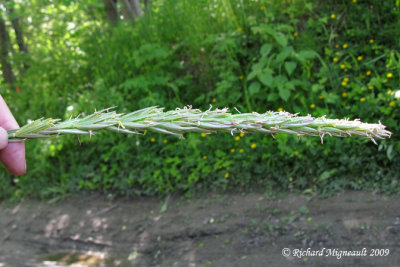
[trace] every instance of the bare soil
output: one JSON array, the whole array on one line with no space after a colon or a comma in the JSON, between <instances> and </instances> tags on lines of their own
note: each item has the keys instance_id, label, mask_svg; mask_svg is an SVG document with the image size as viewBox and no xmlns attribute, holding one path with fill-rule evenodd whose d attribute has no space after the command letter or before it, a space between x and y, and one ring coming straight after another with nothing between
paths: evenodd
<instances>
[{"instance_id":1,"label":"bare soil","mask_svg":"<svg viewBox=\"0 0 400 267\"><path fill-rule=\"evenodd\" d=\"M211 194L191 199L180 197L163 200L152 198L121 199L97 194L71 196L55 204L30 200L18 204L0 203L0 266L184 266L400 266L400 197L350 191L327 199L313 198L301 195L287 195L281 198L272 197L264 194ZM368 256L325 256L328 249L340 251L358 251L367 248ZM292 255L294 249L308 250L319 250L326 248L323 256L307 256L299 258ZM388 256L369 256L373 249L378 253L384 253L386 248L390 251ZM281 252L285 247L291 250L290 257L284 257Z\"/></svg>"}]
</instances>

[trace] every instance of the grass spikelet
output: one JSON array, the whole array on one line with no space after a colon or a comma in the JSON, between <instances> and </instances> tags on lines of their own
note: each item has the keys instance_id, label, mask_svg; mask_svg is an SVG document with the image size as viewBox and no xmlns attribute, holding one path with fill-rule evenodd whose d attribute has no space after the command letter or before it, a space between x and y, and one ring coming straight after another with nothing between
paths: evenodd
<instances>
[{"instance_id":1,"label":"grass spikelet","mask_svg":"<svg viewBox=\"0 0 400 267\"><path fill-rule=\"evenodd\" d=\"M321 142L326 135L338 137L348 137L353 136L367 138L376 143L375 139L390 138L391 132L385 130L385 126L379 122L374 124L364 123L359 120L337 119L315 118L310 115L306 116L299 116L285 112L275 112L271 111L261 114L254 112L233 114L229 113L227 108L203 111L186 107L164 112L162 107L149 107L126 114L120 114L110 109L105 109L81 118L75 118L61 122L57 119L39 119L18 129L8 131L9 142L17 142L23 140L37 138L44 138L63 135L78 135L87 134L92 135L100 131L109 131L130 134L139 134L147 131L180 136L184 133L189 132L204 133L208 134L214 132L228 132L232 134L235 132L250 133L275 134L282 133L296 135L300 137L305 135L321 137Z\"/></svg>"}]
</instances>

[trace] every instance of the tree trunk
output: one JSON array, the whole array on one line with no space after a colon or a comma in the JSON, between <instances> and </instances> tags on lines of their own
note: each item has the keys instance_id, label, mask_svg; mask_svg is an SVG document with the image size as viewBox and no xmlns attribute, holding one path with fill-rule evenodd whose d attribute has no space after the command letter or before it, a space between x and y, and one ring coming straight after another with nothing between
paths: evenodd
<instances>
[{"instance_id":1,"label":"tree trunk","mask_svg":"<svg viewBox=\"0 0 400 267\"><path fill-rule=\"evenodd\" d=\"M119 17L117 7L117 0L104 0L105 6L106 15L109 22L114 26L116 26L118 23Z\"/></svg>"},{"instance_id":2,"label":"tree trunk","mask_svg":"<svg viewBox=\"0 0 400 267\"><path fill-rule=\"evenodd\" d=\"M141 9L139 0L122 0L124 4L123 13L125 18L133 20L143 14L142 9Z\"/></svg>"},{"instance_id":3,"label":"tree trunk","mask_svg":"<svg viewBox=\"0 0 400 267\"><path fill-rule=\"evenodd\" d=\"M143 14L140 4L140 0L131 0L132 3L135 10L136 16L137 17L139 17L143 15Z\"/></svg>"},{"instance_id":4,"label":"tree trunk","mask_svg":"<svg viewBox=\"0 0 400 267\"><path fill-rule=\"evenodd\" d=\"M12 15L13 11L12 9L10 10L11 16L11 22L14 29L18 46L21 53L27 56L29 53L28 49L23 37L23 33L21 29L19 21L21 19L18 17ZM24 72L25 71L29 68L29 62L28 64L25 60L23 64L24 68Z\"/></svg>"},{"instance_id":5,"label":"tree trunk","mask_svg":"<svg viewBox=\"0 0 400 267\"><path fill-rule=\"evenodd\" d=\"M11 64L8 61L9 48L9 44L10 42L9 37L5 23L5 22L0 16L0 45L1 49L0 54L0 59L2 67L3 76L6 83L12 84L16 81L14 73L13 73Z\"/></svg>"},{"instance_id":6,"label":"tree trunk","mask_svg":"<svg viewBox=\"0 0 400 267\"><path fill-rule=\"evenodd\" d=\"M144 1L145 9L146 14L149 10L150 6L150 0L146 0Z\"/></svg>"}]
</instances>

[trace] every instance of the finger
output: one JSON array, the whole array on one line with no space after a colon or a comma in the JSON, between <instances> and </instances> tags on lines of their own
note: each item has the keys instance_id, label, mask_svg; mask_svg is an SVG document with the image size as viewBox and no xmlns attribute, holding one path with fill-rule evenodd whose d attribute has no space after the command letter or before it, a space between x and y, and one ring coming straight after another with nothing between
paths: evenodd
<instances>
[{"instance_id":1,"label":"finger","mask_svg":"<svg viewBox=\"0 0 400 267\"><path fill-rule=\"evenodd\" d=\"M3 99L1 95L0 96L0 127L2 127L6 130L16 129L20 127L19 126L9 109L7 105Z\"/></svg>"},{"instance_id":2,"label":"finger","mask_svg":"<svg viewBox=\"0 0 400 267\"><path fill-rule=\"evenodd\" d=\"M25 149L24 142L20 142L16 143L12 143L8 144L5 148L0 151L0 160L11 173L15 175L21 175L26 172ZM0 126L6 130L16 129L20 127L19 126L0 94Z\"/></svg>"},{"instance_id":3,"label":"finger","mask_svg":"<svg viewBox=\"0 0 400 267\"><path fill-rule=\"evenodd\" d=\"M0 151L0 160L5 166L7 170L11 173L15 175L23 175L26 171L25 151L25 147L24 142L19 142L17 143L11 143L7 145L7 147Z\"/></svg>"},{"instance_id":4,"label":"finger","mask_svg":"<svg viewBox=\"0 0 400 267\"><path fill-rule=\"evenodd\" d=\"M0 127L0 150L4 149L7 146L8 142L7 132L4 128Z\"/></svg>"}]
</instances>

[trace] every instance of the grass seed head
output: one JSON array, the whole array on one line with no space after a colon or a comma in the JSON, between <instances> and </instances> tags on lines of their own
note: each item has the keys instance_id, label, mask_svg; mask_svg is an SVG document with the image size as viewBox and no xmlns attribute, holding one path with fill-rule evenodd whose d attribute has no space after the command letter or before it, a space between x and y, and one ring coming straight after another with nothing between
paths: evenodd
<instances>
[{"instance_id":1,"label":"grass seed head","mask_svg":"<svg viewBox=\"0 0 400 267\"><path fill-rule=\"evenodd\" d=\"M209 109L205 112L188 106L165 112L163 108L155 107L146 108L126 114L118 114L110 108L95 112L82 118L78 117L61 122L57 119L39 119L18 129L8 131L9 142L15 142L27 139L42 138L68 134L75 135L87 134L91 136L95 133L101 131L108 131L131 134L143 134L148 131L174 135L181 137L183 133L192 132L207 134L214 132L243 133L252 133L275 134L282 133L300 136L308 135L321 137L322 142L325 135L340 137L347 137L354 136L368 138L375 143L375 139L383 139L392 135L380 122L376 124L364 123L359 120L337 119L328 119L324 116L316 119L310 115L302 116L282 111L276 112L270 111L260 114L255 112L231 114L227 108L221 109Z\"/></svg>"}]
</instances>

